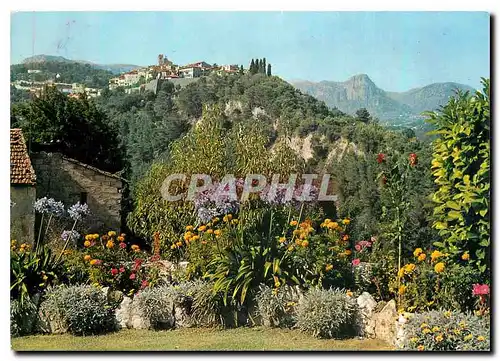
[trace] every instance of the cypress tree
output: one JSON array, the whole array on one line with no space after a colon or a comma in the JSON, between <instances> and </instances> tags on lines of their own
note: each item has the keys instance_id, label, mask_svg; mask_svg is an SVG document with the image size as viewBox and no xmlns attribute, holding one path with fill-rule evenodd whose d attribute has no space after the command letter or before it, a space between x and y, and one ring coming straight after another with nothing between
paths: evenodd
<instances>
[{"instance_id":1,"label":"cypress tree","mask_svg":"<svg viewBox=\"0 0 500 361\"><path fill-rule=\"evenodd\" d=\"M240 75L244 74L244 72L243 65L240 65L239 73Z\"/></svg>"},{"instance_id":2,"label":"cypress tree","mask_svg":"<svg viewBox=\"0 0 500 361\"><path fill-rule=\"evenodd\" d=\"M267 76L272 76L271 70L271 66L270 62L267 66Z\"/></svg>"},{"instance_id":3,"label":"cypress tree","mask_svg":"<svg viewBox=\"0 0 500 361\"><path fill-rule=\"evenodd\" d=\"M249 69L250 74L254 74L255 67L255 63L253 58L252 58Z\"/></svg>"},{"instance_id":4,"label":"cypress tree","mask_svg":"<svg viewBox=\"0 0 500 361\"><path fill-rule=\"evenodd\" d=\"M266 58L263 58L263 60L262 73L265 74L266 72L266 67L267 69L266 64Z\"/></svg>"}]
</instances>

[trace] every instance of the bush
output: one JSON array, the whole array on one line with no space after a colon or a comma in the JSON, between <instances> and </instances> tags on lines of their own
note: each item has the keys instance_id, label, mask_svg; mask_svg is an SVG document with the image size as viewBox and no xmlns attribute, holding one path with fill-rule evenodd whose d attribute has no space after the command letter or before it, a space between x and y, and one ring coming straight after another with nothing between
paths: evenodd
<instances>
[{"instance_id":1,"label":"bush","mask_svg":"<svg viewBox=\"0 0 500 361\"><path fill-rule=\"evenodd\" d=\"M273 289L265 285L260 285L259 290L255 298L257 305L257 314L261 317L263 325L273 327L292 327L295 323L295 307L298 301L298 295L292 287L286 285L279 288Z\"/></svg>"},{"instance_id":2,"label":"bush","mask_svg":"<svg viewBox=\"0 0 500 361\"><path fill-rule=\"evenodd\" d=\"M192 316L195 321L196 325L205 327L224 326L228 325L229 316L233 311L231 307L224 305L223 298L221 294L213 292L213 283L205 282L200 282L198 287L194 293L193 300L193 311Z\"/></svg>"},{"instance_id":3,"label":"bush","mask_svg":"<svg viewBox=\"0 0 500 361\"><path fill-rule=\"evenodd\" d=\"M37 322L38 317L37 312L37 307L35 303L30 300L27 301L23 304L16 300L11 300L10 317L10 332L12 337L22 336L32 334L35 330Z\"/></svg>"},{"instance_id":4,"label":"bush","mask_svg":"<svg viewBox=\"0 0 500 361\"><path fill-rule=\"evenodd\" d=\"M490 320L486 317L481 317L468 313L462 313L455 311L439 311L435 310L411 316L404 327L406 335L406 339L402 348L406 350L435 351L490 351Z\"/></svg>"},{"instance_id":5,"label":"bush","mask_svg":"<svg viewBox=\"0 0 500 361\"><path fill-rule=\"evenodd\" d=\"M148 288L142 291L135 297L134 302L135 306L144 320L149 327L156 330L172 328L175 326L174 311L174 302L176 295L172 287L167 286L165 287Z\"/></svg>"},{"instance_id":6,"label":"bush","mask_svg":"<svg viewBox=\"0 0 500 361\"><path fill-rule=\"evenodd\" d=\"M40 307L42 318L49 330L55 332L53 322L56 321L61 328L66 330L75 335L88 335L99 334L109 332L114 330L116 326L116 322L113 308L107 303L107 298L101 290L91 286L81 285L79 286L61 286L48 290L46 300L42 302Z\"/></svg>"},{"instance_id":7,"label":"bush","mask_svg":"<svg viewBox=\"0 0 500 361\"><path fill-rule=\"evenodd\" d=\"M297 322L296 327L300 330L321 338L340 338L355 335L355 325L358 317L356 300L348 296L345 291L336 289L325 289L313 288L306 294L297 307Z\"/></svg>"}]
</instances>

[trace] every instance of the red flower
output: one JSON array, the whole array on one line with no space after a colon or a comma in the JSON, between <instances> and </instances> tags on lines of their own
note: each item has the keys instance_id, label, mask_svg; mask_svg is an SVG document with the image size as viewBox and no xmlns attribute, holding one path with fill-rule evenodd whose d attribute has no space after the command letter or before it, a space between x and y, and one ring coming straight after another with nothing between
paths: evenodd
<instances>
[{"instance_id":1,"label":"red flower","mask_svg":"<svg viewBox=\"0 0 500 361\"><path fill-rule=\"evenodd\" d=\"M387 179L385 175L383 176L382 177L382 183L384 186L387 182Z\"/></svg>"},{"instance_id":2,"label":"red flower","mask_svg":"<svg viewBox=\"0 0 500 361\"><path fill-rule=\"evenodd\" d=\"M412 165L412 167L416 165L417 165L418 161L418 159L417 154L413 153L412 152L409 156L409 162L411 167Z\"/></svg>"},{"instance_id":3,"label":"red flower","mask_svg":"<svg viewBox=\"0 0 500 361\"><path fill-rule=\"evenodd\" d=\"M147 280L143 280L141 284L141 288L145 288L148 287L149 283Z\"/></svg>"},{"instance_id":4,"label":"red flower","mask_svg":"<svg viewBox=\"0 0 500 361\"><path fill-rule=\"evenodd\" d=\"M385 154L383 153L379 153L377 156L377 161L380 165L385 159Z\"/></svg>"},{"instance_id":5,"label":"red flower","mask_svg":"<svg viewBox=\"0 0 500 361\"><path fill-rule=\"evenodd\" d=\"M119 243L120 248L125 249L126 247L126 243L122 242Z\"/></svg>"},{"instance_id":6,"label":"red flower","mask_svg":"<svg viewBox=\"0 0 500 361\"><path fill-rule=\"evenodd\" d=\"M473 295L485 295L489 294L490 290L488 285L484 284L482 285L478 284L474 284L473 287Z\"/></svg>"},{"instance_id":7,"label":"red flower","mask_svg":"<svg viewBox=\"0 0 500 361\"><path fill-rule=\"evenodd\" d=\"M112 268L114 269L111 269L111 274L114 276L118 274L118 270L116 268Z\"/></svg>"},{"instance_id":8,"label":"red flower","mask_svg":"<svg viewBox=\"0 0 500 361\"><path fill-rule=\"evenodd\" d=\"M125 272L125 268L122 266L121 268L120 266L119 272L121 273Z\"/></svg>"},{"instance_id":9,"label":"red flower","mask_svg":"<svg viewBox=\"0 0 500 361\"><path fill-rule=\"evenodd\" d=\"M133 271L137 271L140 267L142 263L142 259L136 259L135 262L133 269Z\"/></svg>"},{"instance_id":10,"label":"red flower","mask_svg":"<svg viewBox=\"0 0 500 361\"><path fill-rule=\"evenodd\" d=\"M129 278L132 280L135 280L136 276L135 273L132 273Z\"/></svg>"},{"instance_id":11,"label":"red flower","mask_svg":"<svg viewBox=\"0 0 500 361\"><path fill-rule=\"evenodd\" d=\"M355 245L355 250L359 252L360 250L361 252L362 247L359 243Z\"/></svg>"},{"instance_id":12,"label":"red flower","mask_svg":"<svg viewBox=\"0 0 500 361\"><path fill-rule=\"evenodd\" d=\"M358 258L352 260L352 265L354 266L358 266L360 263L360 259Z\"/></svg>"}]
</instances>

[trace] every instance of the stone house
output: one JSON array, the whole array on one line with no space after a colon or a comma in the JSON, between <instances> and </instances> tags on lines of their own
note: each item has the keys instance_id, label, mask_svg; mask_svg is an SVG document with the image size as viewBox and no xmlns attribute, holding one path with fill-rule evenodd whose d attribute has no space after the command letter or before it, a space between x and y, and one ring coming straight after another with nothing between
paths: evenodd
<instances>
[{"instance_id":1,"label":"stone house","mask_svg":"<svg viewBox=\"0 0 500 361\"><path fill-rule=\"evenodd\" d=\"M34 243L34 237L35 215L34 206L36 195L36 176L29 157L26 144L21 129L10 129L10 195L11 199L10 218L11 239L15 239L20 243L25 242L30 243Z\"/></svg>"},{"instance_id":2,"label":"stone house","mask_svg":"<svg viewBox=\"0 0 500 361\"><path fill-rule=\"evenodd\" d=\"M66 208L78 202L88 204L91 214L85 222L89 232L101 232L111 230L119 230L121 225L122 178L116 174L112 174L57 153L40 152L31 154L34 169L37 175L36 197L40 198L45 196L63 202Z\"/></svg>"}]
</instances>

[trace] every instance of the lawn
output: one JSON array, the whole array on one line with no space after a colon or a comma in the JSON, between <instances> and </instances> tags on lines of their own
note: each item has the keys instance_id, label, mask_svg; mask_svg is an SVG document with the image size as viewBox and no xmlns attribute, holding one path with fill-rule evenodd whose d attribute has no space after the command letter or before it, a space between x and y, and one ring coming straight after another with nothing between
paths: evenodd
<instances>
[{"instance_id":1,"label":"lawn","mask_svg":"<svg viewBox=\"0 0 500 361\"><path fill-rule=\"evenodd\" d=\"M323 340L301 333L295 330L258 328L241 328L225 330L201 329L197 328L166 331L126 330L101 336L78 337L69 335L42 335L13 338L11 344L14 351L55 351L59 350L78 351L124 351L145 350L152 351L175 350L223 350L227 351L232 350L240 351L249 350L336 350L349 351L391 350L391 347L382 341L369 339Z\"/></svg>"}]
</instances>

